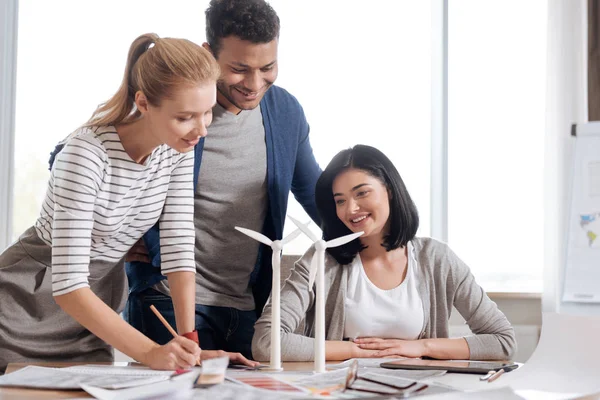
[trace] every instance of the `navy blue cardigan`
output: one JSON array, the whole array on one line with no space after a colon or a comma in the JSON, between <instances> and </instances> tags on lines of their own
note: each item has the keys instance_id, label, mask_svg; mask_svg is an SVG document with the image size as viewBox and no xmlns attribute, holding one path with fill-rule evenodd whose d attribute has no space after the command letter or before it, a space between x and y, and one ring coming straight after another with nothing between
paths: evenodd
<instances>
[{"instance_id":1,"label":"navy blue cardigan","mask_svg":"<svg viewBox=\"0 0 600 400\"><path fill-rule=\"evenodd\" d=\"M314 195L315 185L321 171L314 157L309 138L309 127L302 108L297 100L285 90L273 85L265 95L260 104L265 134L267 157L268 208L262 232L271 239L281 239L286 215L288 196L290 191L313 220L318 223L318 219ZM153 265L140 262L127 263L126 268L131 293L136 293L150 287L165 278L160 271L160 251L158 223L143 236ZM253 290L257 314L260 315L270 293L272 276L270 247L261 244L257 260L249 284ZM195 147L194 190L197 182L202 159L204 138Z\"/></svg>"}]
</instances>

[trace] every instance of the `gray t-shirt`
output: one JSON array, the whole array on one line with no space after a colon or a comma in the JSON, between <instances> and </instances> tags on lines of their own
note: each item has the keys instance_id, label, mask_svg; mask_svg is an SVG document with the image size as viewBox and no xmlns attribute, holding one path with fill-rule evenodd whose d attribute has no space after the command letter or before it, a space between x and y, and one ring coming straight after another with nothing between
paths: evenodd
<instances>
[{"instance_id":1,"label":"gray t-shirt","mask_svg":"<svg viewBox=\"0 0 600 400\"><path fill-rule=\"evenodd\" d=\"M261 232L263 227L268 203L267 184L267 168L265 134L260 107L252 110L243 110L237 115L230 113L217 104L213 109L214 117L205 141L194 201L196 280L196 304L231 307L241 310L254 310L254 301L249 280L257 259L259 243L235 230L234 225ZM168 283L164 280L153 287L163 293L169 294Z\"/></svg>"}]
</instances>

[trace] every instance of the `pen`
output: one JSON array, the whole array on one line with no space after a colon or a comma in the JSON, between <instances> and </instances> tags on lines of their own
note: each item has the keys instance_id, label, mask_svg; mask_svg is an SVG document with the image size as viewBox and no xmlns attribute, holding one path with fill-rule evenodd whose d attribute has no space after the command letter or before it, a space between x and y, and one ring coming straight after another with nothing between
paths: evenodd
<instances>
[{"instance_id":1,"label":"pen","mask_svg":"<svg viewBox=\"0 0 600 400\"><path fill-rule=\"evenodd\" d=\"M486 380L488 381L486 382L490 383L494 381L500 377L500 376L506 372L509 372L517 368L518 368L518 364L514 364L502 368L498 370Z\"/></svg>"},{"instance_id":2,"label":"pen","mask_svg":"<svg viewBox=\"0 0 600 400\"><path fill-rule=\"evenodd\" d=\"M152 311L158 318L172 335L174 338L179 337L177 333L155 307L154 305L150 305L150 308ZM199 357L196 362L196 365L201 365L201 362Z\"/></svg>"},{"instance_id":3,"label":"pen","mask_svg":"<svg viewBox=\"0 0 600 400\"><path fill-rule=\"evenodd\" d=\"M487 382L490 383L497 379L503 374L505 373L504 369L499 369L501 370L496 371L493 375L488 378Z\"/></svg>"},{"instance_id":4,"label":"pen","mask_svg":"<svg viewBox=\"0 0 600 400\"><path fill-rule=\"evenodd\" d=\"M171 380L172 380L179 376L187 373L192 372L192 370L178 369L168 378Z\"/></svg>"}]
</instances>

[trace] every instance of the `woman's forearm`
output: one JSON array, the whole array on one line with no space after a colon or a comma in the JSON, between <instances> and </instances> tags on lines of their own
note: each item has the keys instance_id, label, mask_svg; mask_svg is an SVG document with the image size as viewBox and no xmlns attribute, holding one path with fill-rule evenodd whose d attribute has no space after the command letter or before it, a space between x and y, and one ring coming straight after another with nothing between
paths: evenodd
<instances>
[{"instance_id":1,"label":"woman's forearm","mask_svg":"<svg viewBox=\"0 0 600 400\"><path fill-rule=\"evenodd\" d=\"M362 349L355 343L351 341L326 341L325 347L326 351L326 360L331 361L337 361L346 360L352 358L366 358L375 356L377 351Z\"/></svg>"},{"instance_id":2,"label":"woman's forearm","mask_svg":"<svg viewBox=\"0 0 600 400\"><path fill-rule=\"evenodd\" d=\"M457 338L453 339L445 338L440 338L436 339L422 339L424 349L423 356L439 359L460 359L465 360L470 358L470 351L467 342L464 338Z\"/></svg>"},{"instance_id":3,"label":"woman's forearm","mask_svg":"<svg viewBox=\"0 0 600 400\"><path fill-rule=\"evenodd\" d=\"M326 355L326 360L335 361L339 361L348 359L352 357L352 347L354 344L353 342L345 341L326 341L325 345Z\"/></svg>"},{"instance_id":4,"label":"woman's forearm","mask_svg":"<svg viewBox=\"0 0 600 400\"><path fill-rule=\"evenodd\" d=\"M120 316L100 299L88 288L82 288L63 295L54 297L57 304L68 314L83 326L95 335L118 350L138 361L145 363L145 357L147 353L158 345L147 337L124 321Z\"/></svg>"},{"instance_id":5,"label":"woman's forearm","mask_svg":"<svg viewBox=\"0 0 600 400\"><path fill-rule=\"evenodd\" d=\"M172 272L167 275L176 318L177 331L180 335L195 330L195 295L196 285L194 272L182 271L184 272Z\"/></svg>"}]
</instances>

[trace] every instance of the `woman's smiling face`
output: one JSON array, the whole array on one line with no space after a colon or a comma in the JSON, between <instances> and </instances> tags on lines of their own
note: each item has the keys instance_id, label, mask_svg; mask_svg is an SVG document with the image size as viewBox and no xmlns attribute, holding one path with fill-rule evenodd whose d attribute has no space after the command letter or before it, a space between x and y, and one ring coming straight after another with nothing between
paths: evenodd
<instances>
[{"instance_id":1,"label":"woman's smiling face","mask_svg":"<svg viewBox=\"0 0 600 400\"><path fill-rule=\"evenodd\" d=\"M350 168L340 173L335 179L332 186L333 195L336 206L336 215L352 232L364 231L363 237L378 235L383 236L387 234L390 211L388 189L379 179L374 177L364 170Z\"/></svg>"}]
</instances>

